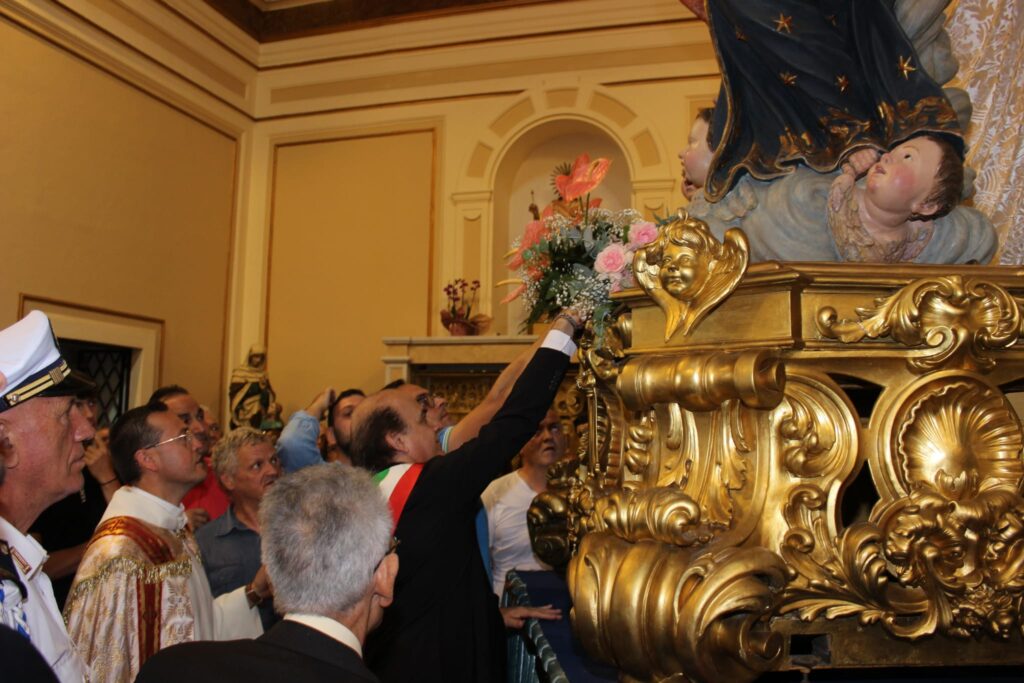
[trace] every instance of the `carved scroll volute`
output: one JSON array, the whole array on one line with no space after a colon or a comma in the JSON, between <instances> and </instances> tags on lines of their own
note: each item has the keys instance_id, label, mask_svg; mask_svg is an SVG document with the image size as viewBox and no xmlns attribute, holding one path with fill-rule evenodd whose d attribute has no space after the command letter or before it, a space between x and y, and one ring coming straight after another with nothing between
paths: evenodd
<instances>
[{"instance_id":1,"label":"carved scroll volute","mask_svg":"<svg viewBox=\"0 0 1024 683\"><path fill-rule=\"evenodd\" d=\"M1002 286L978 279L952 275L917 280L889 297L876 299L874 307L857 309L858 320L839 320L836 310L831 307L822 308L817 315L817 327L822 336L849 343L889 336L894 340L909 347L925 346L933 351L907 358L910 369L921 374L944 366L986 372L994 368L995 360L989 352L1014 345L1021 334L1021 313L1019 303Z\"/></svg>"},{"instance_id":2,"label":"carved scroll volute","mask_svg":"<svg viewBox=\"0 0 1024 683\"><path fill-rule=\"evenodd\" d=\"M636 281L664 312L666 317L665 341L680 331L685 337L721 301L732 292L745 272L749 259L749 244L741 230L734 228L726 233L724 242L719 242L711 233L707 225L680 210L676 219L660 229L658 238L646 248L635 252L633 268Z\"/></svg>"},{"instance_id":3,"label":"carved scroll volute","mask_svg":"<svg viewBox=\"0 0 1024 683\"><path fill-rule=\"evenodd\" d=\"M624 674L640 680L687 680L705 683L727 681L743 683L776 666L782 653L782 637L768 631L762 617L771 610L783 583L782 563L774 553L760 548L732 548L692 552L646 539L633 544L607 533L597 532L587 535L569 566L567 577L574 604L574 630L589 654L615 665Z\"/></svg>"},{"instance_id":4,"label":"carved scroll volute","mask_svg":"<svg viewBox=\"0 0 1024 683\"><path fill-rule=\"evenodd\" d=\"M802 479L821 479L816 483L827 490L833 481L843 481L860 465L859 448L859 425L855 410L840 388L827 376L815 372L800 371L789 373L784 401L775 412L777 421L777 447L781 452L783 466L789 474Z\"/></svg>"},{"instance_id":5,"label":"carved scroll volute","mask_svg":"<svg viewBox=\"0 0 1024 683\"><path fill-rule=\"evenodd\" d=\"M661 403L677 403L685 409L696 411L717 410L727 399L737 399L750 408L773 409L782 398L785 381L784 366L775 354L769 351L750 351L739 353L694 353L682 355L642 356L629 359L621 370L616 385L617 392L629 410L640 410Z\"/></svg>"}]
</instances>

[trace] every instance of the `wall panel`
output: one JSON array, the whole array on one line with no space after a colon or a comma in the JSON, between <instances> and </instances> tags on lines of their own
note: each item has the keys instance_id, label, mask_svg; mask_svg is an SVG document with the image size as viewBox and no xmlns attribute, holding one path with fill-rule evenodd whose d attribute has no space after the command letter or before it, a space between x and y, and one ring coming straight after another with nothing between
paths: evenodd
<instances>
[{"instance_id":1,"label":"wall panel","mask_svg":"<svg viewBox=\"0 0 1024 683\"><path fill-rule=\"evenodd\" d=\"M6 21L0 21L0 186L0 251L3 255L3 276L0 280L0 327L16 321L19 293L159 319L165 321L163 380L185 385L214 408L222 404L223 345L236 168L236 141Z\"/></svg>"},{"instance_id":2,"label":"wall panel","mask_svg":"<svg viewBox=\"0 0 1024 683\"><path fill-rule=\"evenodd\" d=\"M426 335L428 331L428 307L438 308L437 286L430 282L433 213L434 133L432 129L278 146L273 171L271 247L267 325L268 369L285 413L304 407L317 392L327 385L375 390L383 383L382 337Z\"/></svg>"}]
</instances>

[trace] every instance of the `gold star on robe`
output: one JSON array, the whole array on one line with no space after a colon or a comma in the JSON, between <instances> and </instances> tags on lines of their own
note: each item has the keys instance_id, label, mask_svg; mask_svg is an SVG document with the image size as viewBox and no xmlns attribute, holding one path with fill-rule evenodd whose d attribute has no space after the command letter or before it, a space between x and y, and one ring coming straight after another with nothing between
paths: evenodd
<instances>
[{"instance_id":1,"label":"gold star on robe","mask_svg":"<svg viewBox=\"0 0 1024 683\"><path fill-rule=\"evenodd\" d=\"M788 33L792 33L792 16L785 16L781 11L779 17L775 19L775 27L777 32L785 31Z\"/></svg>"},{"instance_id":2,"label":"gold star on robe","mask_svg":"<svg viewBox=\"0 0 1024 683\"><path fill-rule=\"evenodd\" d=\"M735 30L735 37L740 41L747 41L747 36L741 29L737 28Z\"/></svg>"},{"instance_id":3,"label":"gold star on robe","mask_svg":"<svg viewBox=\"0 0 1024 683\"><path fill-rule=\"evenodd\" d=\"M780 72L779 76L784 85L791 87L795 86L797 75L790 72Z\"/></svg>"},{"instance_id":4,"label":"gold star on robe","mask_svg":"<svg viewBox=\"0 0 1024 683\"><path fill-rule=\"evenodd\" d=\"M916 71L916 68L911 65L911 58L900 56L899 59L898 69L902 74L904 78L908 80L910 72Z\"/></svg>"},{"instance_id":5,"label":"gold star on robe","mask_svg":"<svg viewBox=\"0 0 1024 683\"><path fill-rule=\"evenodd\" d=\"M846 75L842 74L838 74L835 80L840 93L845 93L849 86L849 80Z\"/></svg>"}]
</instances>

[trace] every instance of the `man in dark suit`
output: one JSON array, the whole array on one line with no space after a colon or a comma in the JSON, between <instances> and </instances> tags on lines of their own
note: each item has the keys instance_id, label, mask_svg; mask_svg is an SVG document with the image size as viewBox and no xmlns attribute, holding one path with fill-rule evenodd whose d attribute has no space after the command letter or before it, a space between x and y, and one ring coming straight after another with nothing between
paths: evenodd
<instances>
[{"instance_id":1,"label":"man in dark suit","mask_svg":"<svg viewBox=\"0 0 1024 683\"><path fill-rule=\"evenodd\" d=\"M285 681L292 683L345 682L373 683L379 680L362 662L362 645L368 632L380 623L385 608L391 603L398 562L391 540L392 521L385 502L365 471L336 463L312 466L278 480L264 497L261 505L262 557L274 588L275 607L284 614L283 620L258 639L221 642L194 642L167 648L149 659L141 670L136 683L250 683Z\"/></svg>"},{"instance_id":2,"label":"man in dark suit","mask_svg":"<svg viewBox=\"0 0 1024 683\"><path fill-rule=\"evenodd\" d=\"M366 663L385 682L479 683L505 680L505 633L502 618L478 549L474 520L480 505L480 495L536 431L554 397L575 348L572 338L581 324L579 316L560 315L492 420L480 428L478 436L443 456L429 414L436 405L427 391L412 384L382 391L363 400L353 415L353 456L357 464L372 470L392 509L402 568L395 585L395 598L380 627L367 639Z\"/></svg>"}]
</instances>

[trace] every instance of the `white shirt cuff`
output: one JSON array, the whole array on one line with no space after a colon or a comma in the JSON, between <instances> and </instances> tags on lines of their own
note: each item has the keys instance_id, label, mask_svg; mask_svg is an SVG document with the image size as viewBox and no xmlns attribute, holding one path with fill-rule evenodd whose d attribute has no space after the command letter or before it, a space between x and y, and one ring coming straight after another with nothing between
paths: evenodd
<instances>
[{"instance_id":1,"label":"white shirt cuff","mask_svg":"<svg viewBox=\"0 0 1024 683\"><path fill-rule=\"evenodd\" d=\"M571 358L575 354L577 347L573 341L571 336L559 330L552 329L547 332L547 334L540 348L549 348L563 353Z\"/></svg>"}]
</instances>

